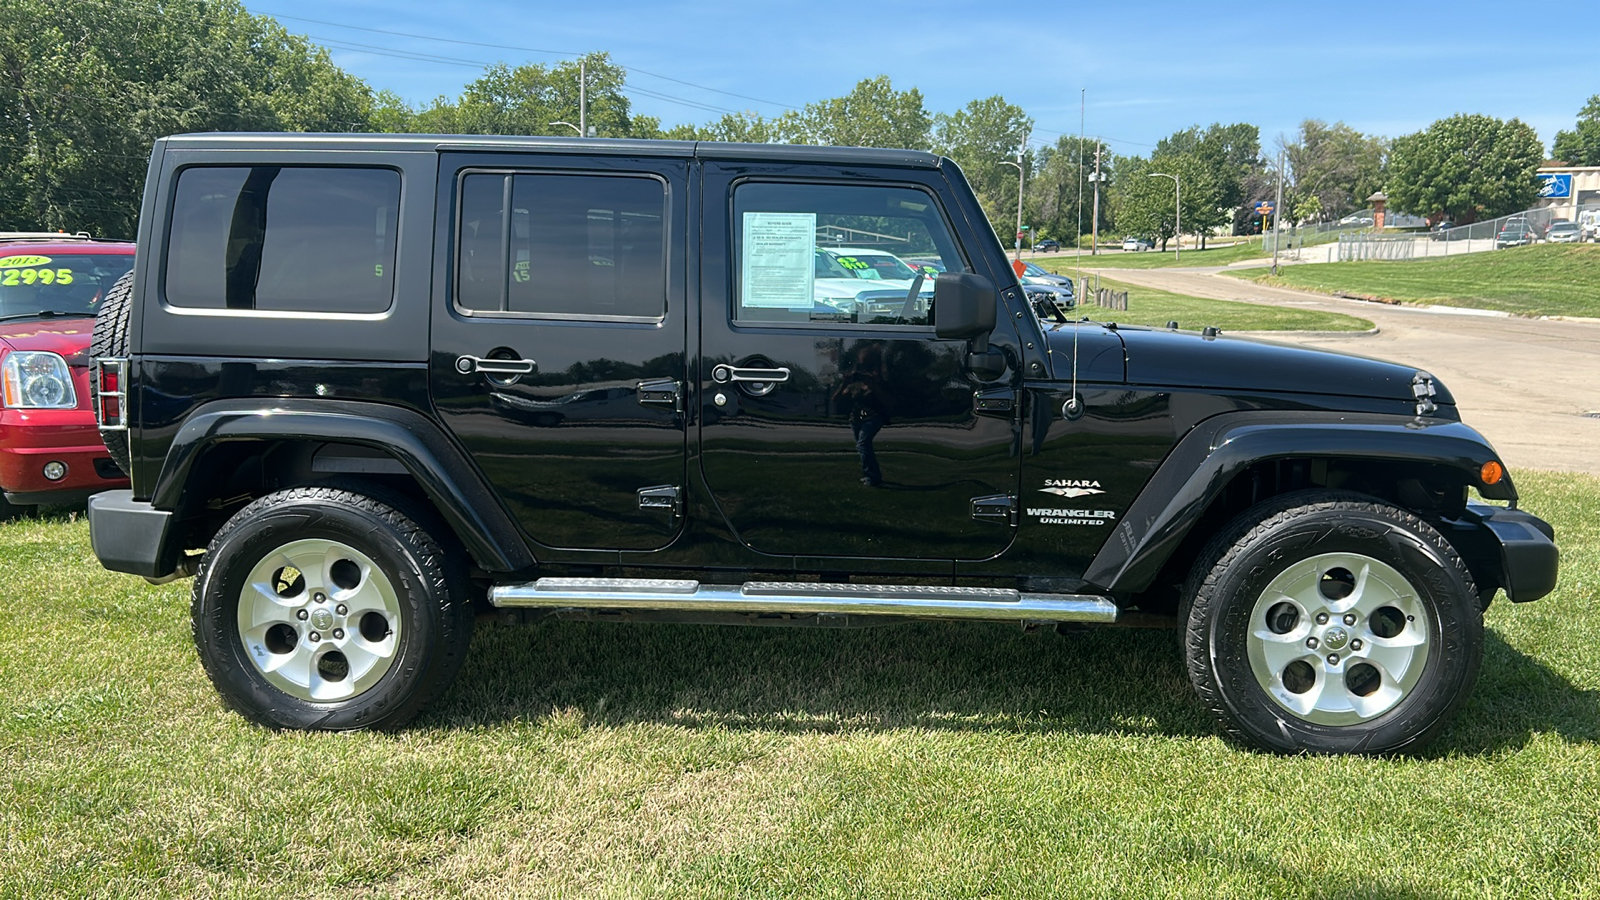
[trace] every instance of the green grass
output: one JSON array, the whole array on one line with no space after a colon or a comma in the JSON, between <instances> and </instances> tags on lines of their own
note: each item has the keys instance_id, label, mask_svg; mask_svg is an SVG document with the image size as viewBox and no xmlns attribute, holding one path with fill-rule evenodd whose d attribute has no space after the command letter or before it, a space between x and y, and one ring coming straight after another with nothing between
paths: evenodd
<instances>
[{"instance_id":1,"label":"green grass","mask_svg":"<svg viewBox=\"0 0 1600 900\"><path fill-rule=\"evenodd\" d=\"M1181 254L1174 254L1174 245L1170 241L1165 252L1149 251L1124 253L1117 249L1091 256L1086 251L1081 260L1085 271L1112 268L1149 269L1182 266L1223 266L1244 260L1262 258L1261 238L1255 237L1232 244L1212 247L1205 250L1195 249L1191 238L1186 238ZM1050 271L1070 275L1079 262L1074 252L1070 251L1059 255L1029 259Z\"/></svg>"},{"instance_id":2,"label":"green grass","mask_svg":"<svg viewBox=\"0 0 1600 900\"><path fill-rule=\"evenodd\" d=\"M481 627L457 685L409 729L397 734L295 734L264 731L223 710L200 670L187 632L188 582L156 587L97 568L83 522L62 517L0 525L0 771L1 896L461 897L520 896L943 898L1004 896L1167 897L1588 897L1600 880L1600 548L1600 478L1517 473L1526 506L1555 522L1564 553L1557 593L1532 605L1495 604L1479 687L1429 752L1406 760L1275 758L1226 744L1192 698L1170 633L1106 630L1063 637L996 626L924 624L861 631L565 624Z\"/></svg>"},{"instance_id":3,"label":"green grass","mask_svg":"<svg viewBox=\"0 0 1600 900\"><path fill-rule=\"evenodd\" d=\"M1267 285L1388 298L1408 303L1487 308L1528 316L1549 315L1600 317L1600 245L1584 244L1542 245L1411 261L1375 261L1284 266L1279 276L1252 272L1228 273Z\"/></svg>"},{"instance_id":4,"label":"green grass","mask_svg":"<svg viewBox=\"0 0 1600 900\"><path fill-rule=\"evenodd\" d=\"M1130 292L1129 309L1125 311L1105 309L1091 304L1080 306L1082 313L1095 320L1160 327L1173 320L1179 321L1181 328L1195 330L1211 325L1226 331L1361 331L1373 328L1370 321L1337 313L1306 309L1200 298L1104 279L1098 282L1102 288Z\"/></svg>"}]
</instances>

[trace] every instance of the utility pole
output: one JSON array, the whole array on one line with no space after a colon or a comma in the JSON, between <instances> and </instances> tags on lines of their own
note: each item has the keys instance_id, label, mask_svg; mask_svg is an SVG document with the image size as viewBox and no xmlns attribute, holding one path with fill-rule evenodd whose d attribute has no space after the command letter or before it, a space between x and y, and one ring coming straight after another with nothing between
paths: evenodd
<instances>
[{"instance_id":1,"label":"utility pole","mask_svg":"<svg viewBox=\"0 0 1600 900\"><path fill-rule=\"evenodd\" d=\"M1281 243L1281 219L1283 211L1284 150L1280 147L1277 176L1276 203L1274 207L1274 246L1272 272L1275 277L1279 272L1278 256Z\"/></svg>"},{"instance_id":2,"label":"utility pole","mask_svg":"<svg viewBox=\"0 0 1600 900\"><path fill-rule=\"evenodd\" d=\"M1101 174L1101 154L1102 144L1097 137L1096 163L1094 175L1091 180L1094 185L1094 196L1092 222L1091 255L1097 255L1098 235L1098 214Z\"/></svg>"},{"instance_id":3,"label":"utility pole","mask_svg":"<svg viewBox=\"0 0 1600 900\"><path fill-rule=\"evenodd\" d=\"M579 123L580 137L588 137L588 132L586 120L586 58L580 57L580 82Z\"/></svg>"}]
</instances>

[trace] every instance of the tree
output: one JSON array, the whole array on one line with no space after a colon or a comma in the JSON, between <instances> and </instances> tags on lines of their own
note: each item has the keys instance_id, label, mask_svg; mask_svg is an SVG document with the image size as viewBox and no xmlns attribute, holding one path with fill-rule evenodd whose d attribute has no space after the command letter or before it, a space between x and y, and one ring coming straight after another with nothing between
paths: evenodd
<instances>
[{"instance_id":1,"label":"tree","mask_svg":"<svg viewBox=\"0 0 1600 900\"><path fill-rule=\"evenodd\" d=\"M1034 238L1052 237L1064 241L1076 241L1080 234L1092 233L1094 208L1093 199L1094 187L1090 177L1095 172L1097 143L1091 139L1080 145L1079 137L1065 136L1058 139L1055 145L1038 150L1035 170L1026 189L1025 219L1034 225ZM1101 149L1100 173L1108 179L1112 177L1115 166L1113 153ZM1110 194L1102 188L1100 210L1102 231L1109 228Z\"/></svg>"},{"instance_id":2,"label":"tree","mask_svg":"<svg viewBox=\"0 0 1600 900\"><path fill-rule=\"evenodd\" d=\"M1436 121L1425 130L1395 140L1389 162L1388 193L1391 208L1435 218L1442 216L1461 223L1500 216L1530 207L1538 196L1539 185L1535 174L1543 158L1543 147L1532 128L1516 119L1505 121L1488 116L1463 114Z\"/></svg>"},{"instance_id":3,"label":"tree","mask_svg":"<svg viewBox=\"0 0 1600 900\"><path fill-rule=\"evenodd\" d=\"M552 65L530 64L513 67L503 63L488 67L482 76L468 84L455 102L441 96L408 117L381 106L384 122L403 124L407 129L442 133L532 135L574 135L572 129L554 122L567 122L576 127L583 117L597 135L605 137L660 137L659 119L632 115L630 99L625 95L626 70L610 61L608 53L599 52ZM580 115L580 95L584 101L585 116Z\"/></svg>"},{"instance_id":4,"label":"tree","mask_svg":"<svg viewBox=\"0 0 1600 900\"><path fill-rule=\"evenodd\" d=\"M977 195L997 235L1014 234L1018 181L1016 170L1001 163L1008 160L1015 163L1018 150L1034 124L1021 108L1007 102L999 94L990 97L969 102L964 108L952 114L940 114L935 117L933 142L937 151L951 158L958 164ZM1032 155L1024 153L1022 163L1025 172L1032 169ZM1011 246L1012 240L1003 240L1004 245Z\"/></svg>"},{"instance_id":5,"label":"tree","mask_svg":"<svg viewBox=\"0 0 1600 900\"><path fill-rule=\"evenodd\" d=\"M1600 93L1590 97L1578 114L1574 131L1561 131L1557 133L1553 144L1552 156L1570 166L1600 166Z\"/></svg>"},{"instance_id":6,"label":"tree","mask_svg":"<svg viewBox=\"0 0 1600 900\"><path fill-rule=\"evenodd\" d=\"M1301 123L1296 140L1283 145L1292 175L1291 191L1298 197L1316 197L1324 214L1336 218L1367 207L1366 198L1383 186L1385 161L1388 153L1388 141L1381 137L1365 135L1339 121L1331 126L1319 120L1307 119Z\"/></svg>"},{"instance_id":7,"label":"tree","mask_svg":"<svg viewBox=\"0 0 1600 900\"><path fill-rule=\"evenodd\" d=\"M919 90L895 91L888 76L881 75L876 78L861 80L848 95L808 104L792 122L798 132L790 136L793 142L838 146L855 146L925 150L930 147L932 120Z\"/></svg>"},{"instance_id":8,"label":"tree","mask_svg":"<svg viewBox=\"0 0 1600 900\"><path fill-rule=\"evenodd\" d=\"M174 133L219 130L272 131L366 131L373 99L366 85L333 65L326 51L290 34L269 18L252 16L235 0L166 0L158 10L144 3L58 3L47 0L0 0L0 229L80 229L106 236L133 237L149 153L154 139Z\"/></svg>"},{"instance_id":9,"label":"tree","mask_svg":"<svg viewBox=\"0 0 1600 900\"><path fill-rule=\"evenodd\" d=\"M1119 157L1116 162L1117 177L1111 194L1114 200L1116 227L1125 235L1151 238L1164 252L1168 241L1175 233L1174 185L1171 179L1152 177L1151 173L1158 171L1149 160L1137 157Z\"/></svg>"}]
</instances>

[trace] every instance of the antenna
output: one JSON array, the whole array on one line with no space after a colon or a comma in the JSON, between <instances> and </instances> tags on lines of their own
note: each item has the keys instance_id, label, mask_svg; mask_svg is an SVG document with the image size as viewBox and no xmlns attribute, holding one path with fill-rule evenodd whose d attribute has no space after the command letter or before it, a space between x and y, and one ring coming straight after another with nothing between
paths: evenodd
<instances>
[{"instance_id":1,"label":"antenna","mask_svg":"<svg viewBox=\"0 0 1600 900\"><path fill-rule=\"evenodd\" d=\"M1076 247L1075 258L1076 278L1083 294L1087 294L1087 283L1082 274L1082 253L1081 240L1082 234L1084 143L1086 112L1086 89L1080 89L1080 135L1077 168L1078 173ZM1071 396L1063 406L1063 416L1069 420L1076 420L1084 414L1084 406L1078 395L1078 362L1079 356L1078 337L1082 318L1081 311L1074 310L1080 314L1074 316L1073 327L1072 375ZM1077 296L1074 303L1081 304L1084 300L1084 296Z\"/></svg>"}]
</instances>

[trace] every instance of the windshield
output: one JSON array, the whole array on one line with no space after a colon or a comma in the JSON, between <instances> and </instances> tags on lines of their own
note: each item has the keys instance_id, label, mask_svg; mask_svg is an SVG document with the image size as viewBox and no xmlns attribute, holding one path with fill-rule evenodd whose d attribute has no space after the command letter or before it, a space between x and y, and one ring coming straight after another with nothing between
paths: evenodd
<instances>
[{"instance_id":1,"label":"windshield","mask_svg":"<svg viewBox=\"0 0 1600 900\"><path fill-rule=\"evenodd\" d=\"M93 315L99 302L118 279L132 269L135 257L131 254L29 253L11 250L0 250L0 317L32 314L49 311Z\"/></svg>"}]
</instances>

